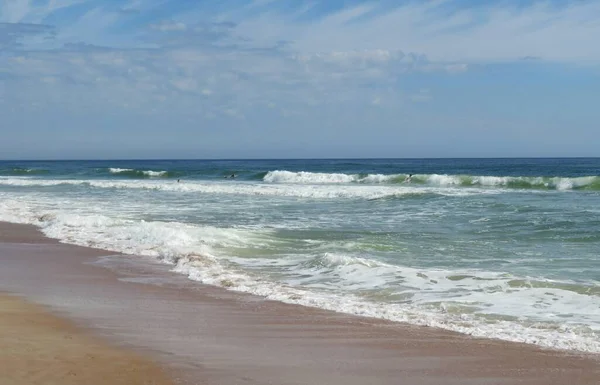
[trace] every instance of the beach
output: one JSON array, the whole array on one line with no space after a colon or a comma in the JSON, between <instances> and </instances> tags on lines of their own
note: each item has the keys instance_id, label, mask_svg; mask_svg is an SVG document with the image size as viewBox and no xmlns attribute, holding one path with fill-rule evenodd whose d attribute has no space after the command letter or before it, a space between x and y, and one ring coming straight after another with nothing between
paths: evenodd
<instances>
[{"instance_id":1,"label":"beach","mask_svg":"<svg viewBox=\"0 0 600 385\"><path fill-rule=\"evenodd\" d=\"M162 385L173 384L158 366L149 359L126 349L118 348L96 338L65 320L54 316L48 309L29 303L21 298L5 294L0 294L0 383L7 385L41 384L48 385L87 384L93 385L108 384L131 384Z\"/></svg>"},{"instance_id":2,"label":"beach","mask_svg":"<svg viewBox=\"0 0 600 385\"><path fill-rule=\"evenodd\" d=\"M0 231L0 290L24 297L51 310L53 314L70 321L79 330L85 330L84 337L151 358L177 383L188 384L409 384L413 385L436 384L597 384L600 377L600 362L597 355L543 349L532 345L476 338L435 328L421 327L266 300L260 297L199 284L171 271L168 266L140 257L117 255L113 252L63 244L47 238L32 226L1 223ZM12 366L17 375L14 384L31 383L18 380L23 372ZM11 339L1 338L2 351L11 344ZM87 349L100 354L104 348L93 346ZM17 302L35 313L38 308ZM48 369L60 375L60 366ZM9 322L2 330L14 330ZM60 360L68 361L68 356L60 353ZM96 383L119 383L106 379ZM134 359L127 367L132 369L136 363ZM31 315L21 314L19 321Z\"/></svg>"}]
</instances>

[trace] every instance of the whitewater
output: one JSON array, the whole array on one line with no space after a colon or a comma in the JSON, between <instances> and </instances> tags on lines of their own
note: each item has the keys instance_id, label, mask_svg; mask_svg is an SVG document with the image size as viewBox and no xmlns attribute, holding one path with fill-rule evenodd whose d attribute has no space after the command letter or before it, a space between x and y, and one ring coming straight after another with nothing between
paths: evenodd
<instances>
[{"instance_id":1,"label":"whitewater","mask_svg":"<svg viewBox=\"0 0 600 385\"><path fill-rule=\"evenodd\" d=\"M37 225L48 236L68 243L96 247L129 255L122 258L150 257L199 282L262 296L269 299L354 314L447 329L475 336L536 344L544 347L600 353L600 192L599 161L594 159L552 160L482 160L119 161L53 162L0 162L0 220Z\"/></svg>"}]
</instances>

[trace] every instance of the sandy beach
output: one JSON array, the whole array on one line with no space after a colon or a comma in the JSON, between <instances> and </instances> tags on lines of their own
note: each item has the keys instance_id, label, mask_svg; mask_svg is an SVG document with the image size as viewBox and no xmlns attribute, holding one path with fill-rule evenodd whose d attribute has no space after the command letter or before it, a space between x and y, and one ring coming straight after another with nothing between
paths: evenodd
<instances>
[{"instance_id":1,"label":"sandy beach","mask_svg":"<svg viewBox=\"0 0 600 385\"><path fill-rule=\"evenodd\" d=\"M415 385L482 384L578 385L597 384L600 377L600 362L597 356L546 350L531 345L475 338L432 328L418 327L263 300L258 297L228 291L191 282L186 277L169 272L169 266L152 263L141 257L115 255L111 252L61 244L43 237L34 227L2 223L0 227L0 290L21 295L31 301L48 307L54 314L73 321L61 321L40 308L6 296L1 297L0 350L3 354L1 372L9 371L10 384L37 383L29 380L37 365L57 381L69 373L71 364L78 368L99 370L84 374L94 378L112 362L115 379L102 375L95 381L56 382L44 381L39 383L79 383L102 384L129 383L167 383L160 375L160 370L137 355L143 353L165 367L172 380L177 383L230 385L237 384L403 384ZM36 349L25 349L19 341L22 329ZM99 363L83 366L78 361L90 359L85 354L92 354ZM49 321L34 325L24 323L25 319L44 319ZM128 368L128 380L117 380L124 370ZM31 362L35 365L3 364L13 362ZM22 328L34 328L35 332L26 332ZM72 339L64 339L67 329Z\"/></svg>"},{"instance_id":2,"label":"sandy beach","mask_svg":"<svg viewBox=\"0 0 600 385\"><path fill-rule=\"evenodd\" d=\"M0 293L0 382L4 385L42 384L49 385L84 384L94 385L107 384L134 384L161 385L171 384L160 368L149 360L135 353L109 345L76 327L70 322L55 316L42 307L29 303L20 298Z\"/></svg>"}]
</instances>

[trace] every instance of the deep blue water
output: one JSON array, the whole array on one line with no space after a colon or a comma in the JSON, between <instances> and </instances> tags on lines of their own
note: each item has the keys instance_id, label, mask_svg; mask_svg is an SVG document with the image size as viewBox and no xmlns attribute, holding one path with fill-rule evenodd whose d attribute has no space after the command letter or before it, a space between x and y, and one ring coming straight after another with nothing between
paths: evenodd
<instances>
[{"instance_id":1,"label":"deep blue water","mask_svg":"<svg viewBox=\"0 0 600 385\"><path fill-rule=\"evenodd\" d=\"M274 170L303 171L327 173L370 174L452 174L502 176L547 176L574 177L594 175L600 175L600 158L486 158L482 159L310 159L288 160L146 160L74 161L0 161L0 175L26 174L22 170L31 169L39 172L64 177L105 177L109 168L118 168L138 170L168 170L171 177L192 178L219 178L233 173L238 174L241 178L252 179L258 174Z\"/></svg>"}]
</instances>

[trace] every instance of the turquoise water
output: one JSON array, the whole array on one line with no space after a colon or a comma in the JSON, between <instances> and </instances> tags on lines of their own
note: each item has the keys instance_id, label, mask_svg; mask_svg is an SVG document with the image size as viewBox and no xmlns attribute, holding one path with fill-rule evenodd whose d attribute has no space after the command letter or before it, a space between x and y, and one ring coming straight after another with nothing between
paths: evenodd
<instances>
[{"instance_id":1,"label":"turquoise water","mask_svg":"<svg viewBox=\"0 0 600 385\"><path fill-rule=\"evenodd\" d=\"M70 243L99 247L135 255L147 255L173 265L174 270L199 281L282 301L393 320L440 327L478 336L520 341L564 349L600 352L600 159L465 159L385 160L130 161L0 162L0 220L39 225L47 235Z\"/></svg>"}]
</instances>

